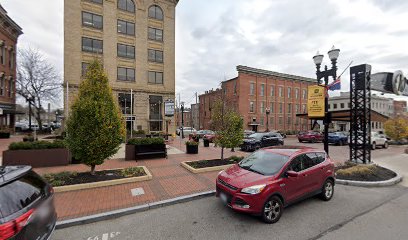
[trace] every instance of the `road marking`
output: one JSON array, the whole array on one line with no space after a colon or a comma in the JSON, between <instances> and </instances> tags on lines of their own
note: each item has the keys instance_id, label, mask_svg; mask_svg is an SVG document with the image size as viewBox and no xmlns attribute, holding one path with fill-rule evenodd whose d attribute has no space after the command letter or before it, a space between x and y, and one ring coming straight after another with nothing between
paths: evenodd
<instances>
[{"instance_id":1,"label":"road marking","mask_svg":"<svg viewBox=\"0 0 408 240\"><path fill-rule=\"evenodd\" d=\"M131 193L133 197L134 196L144 195L145 193L143 188L133 188L135 189L131 189Z\"/></svg>"},{"instance_id":2,"label":"road marking","mask_svg":"<svg viewBox=\"0 0 408 240\"><path fill-rule=\"evenodd\" d=\"M102 240L108 240L109 239L109 235L110 234L106 233L102 235Z\"/></svg>"},{"instance_id":3,"label":"road marking","mask_svg":"<svg viewBox=\"0 0 408 240\"><path fill-rule=\"evenodd\" d=\"M118 236L119 234L120 236L120 232L109 232L111 233L106 233L102 234L102 236L101 240L107 240L112 239ZM99 240L99 236L101 235L89 237L88 236L87 240Z\"/></svg>"}]
</instances>

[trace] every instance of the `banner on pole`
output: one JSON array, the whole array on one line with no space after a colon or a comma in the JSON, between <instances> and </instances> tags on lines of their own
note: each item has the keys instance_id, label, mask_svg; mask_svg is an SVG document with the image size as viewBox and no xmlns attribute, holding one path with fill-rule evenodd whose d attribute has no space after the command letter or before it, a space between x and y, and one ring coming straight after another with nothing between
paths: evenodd
<instances>
[{"instance_id":1,"label":"banner on pole","mask_svg":"<svg viewBox=\"0 0 408 240\"><path fill-rule=\"evenodd\" d=\"M308 117L311 118L317 118L324 117L325 115L325 87L316 85L314 85L308 87Z\"/></svg>"}]
</instances>

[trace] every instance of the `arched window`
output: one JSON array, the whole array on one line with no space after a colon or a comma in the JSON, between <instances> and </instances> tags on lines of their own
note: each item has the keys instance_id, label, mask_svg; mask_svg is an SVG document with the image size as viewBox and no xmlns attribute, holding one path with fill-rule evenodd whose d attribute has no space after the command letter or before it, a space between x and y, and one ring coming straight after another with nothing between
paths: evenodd
<instances>
[{"instance_id":1,"label":"arched window","mask_svg":"<svg viewBox=\"0 0 408 240\"><path fill-rule=\"evenodd\" d=\"M134 13L135 11L135 5L133 1L134 0L118 0L118 8L122 10Z\"/></svg>"},{"instance_id":2,"label":"arched window","mask_svg":"<svg viewBox=\"0 0 408 240\"><path fill-rule=\"evenodd\" d=\"M162 9L158 6L156 5L154 5L150 7L149 10L148 16L151 18L157 19L159 20L163 20L163 13Z\"/></svg>"}]
</instances>

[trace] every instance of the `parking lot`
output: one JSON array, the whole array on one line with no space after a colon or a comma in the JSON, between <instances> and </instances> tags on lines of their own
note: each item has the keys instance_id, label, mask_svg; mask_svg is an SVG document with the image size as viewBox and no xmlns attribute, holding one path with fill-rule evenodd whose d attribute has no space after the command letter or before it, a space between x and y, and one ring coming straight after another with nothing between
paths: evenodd
<instances>
[{"instance_id":1,"label":"parking lot","mask_svg":"<svg viewBox=\"0 0 408 240\"><path fill-rule=\"evenodd\" d=\"M64 240L69 239L78 240L139 239L289 239L293 240L300 239L318 239L322 237L326 239L367 239L359 237L359 233L351 223L356 222L356 226L365 227L365 236L375 236L377 232L383 235L388 235L387 239L403 239L398 237L408 235L408 230L402 227L408 219L407 214L397 219L401 224L396 226L400 232L395 236L386 230L391 228L385 224L381 225L371 224L361 224L361 218L368 218L364 221L386 222L393 218L393 213L382 217L378 215L390 207L400 207L397 201L404 202L402 198L407 199L408 193L405 188L398 186L383 188L365 188L337 185L335 189L335 195L331 201L324 202L317 198L311 198L286 208L282 217L278 223L271 225L262 223L257 217L237 213L226 207L216 197L210 197L126 216L116 219L58 230L54 234L53 240ZM343 226L353 229L353 236L343 231L338 235ZM370 214L379 218L373 218Z\"/></svg>"}]
</instances>

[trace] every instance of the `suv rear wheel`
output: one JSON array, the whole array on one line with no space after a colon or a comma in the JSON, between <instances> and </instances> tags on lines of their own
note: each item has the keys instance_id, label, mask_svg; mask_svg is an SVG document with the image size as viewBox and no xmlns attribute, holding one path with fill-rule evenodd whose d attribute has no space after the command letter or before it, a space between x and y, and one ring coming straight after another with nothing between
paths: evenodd
<instances>
[{"instance_id":1,"label":"suv rear wheel","mask_svg":"<svg viewBox=\"0 0 408 240\"><path fill-rule=\"evenodd\" d=\"M322 188L322 191L320 196L322 200L327 201L328 201L333 197L334 191L334 184L332 180L328 179L329 180L326 180Z\"/></svg>"},{"instance_id":2,"label":"suv rear wheel","mask_svg":"<svg viewBox=\"0 0 408 240\"><path fill-rule=\"evenodd\" d=\"M388 142L385 142L383 146L383 148L387 149L389 145L388 146Z\"/></svg>"},{"instance_id":3,"label":"suv rear wheel","mask_svg":"<svg viewBox=\"0 0 408 240\"><path fill-rule=\"evenodd\" d=\"M375 150L376 148L376 143L374 141L371 146L372 150Z\"/></svg>"},{"instance_id":4,"label":"suv rear wheel","mask_svg":"<svg viewBox=\"0 0 408 240\"><path fill-rule=\"evenodd\" d=\"M276 196L272 196L272 197L268 199L264 205L262 213L262 219L265 223L272 224L278 222L283 212L283 204L280 198Z\"/></svg>"}]
</instances>

